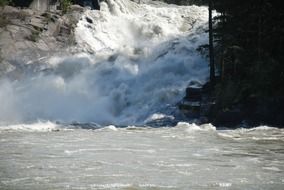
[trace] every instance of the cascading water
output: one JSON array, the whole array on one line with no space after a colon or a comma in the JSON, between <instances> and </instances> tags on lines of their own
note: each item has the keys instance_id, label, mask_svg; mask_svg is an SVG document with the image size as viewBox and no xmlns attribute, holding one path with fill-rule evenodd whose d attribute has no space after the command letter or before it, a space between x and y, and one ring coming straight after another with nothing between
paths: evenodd
<instances>
[{"instance_id":1,"label":"cascading water","mask_svg":"<svg viewBox=\"0 0 284 190\"><path fill-rule=\"evenodd\" d=\"M0 99L2 100L0 110L0 121L4 123L18 123L25 122L32 123L38 120L66 122L94 122L100 124L115 124L119 125L142 124L156 117L166 117L173 118L174 106L183 96L185 88L191 80L205 81L207 77L208 67L206 59L195 50L200 45L207 43L207 36L205 32L207 19L207 7L181 7L163 4L139 4L126 0L116 1L110 0L101 4L101 11L88 10L84 13L75 30L75 36L78 49L88 53L62 56L62 55L46 58L38 63L36 72L31 72L34 67L30 68L20 80L16 81L0 80Z\"/></svg>"},{"instance_id":2,"label":"cascading water","mask_svg":"<svg viewBox=\"0 0 284 190\"><path fill-rule=\"evenodd\" d=\"M20 63L20 73L15 80L8 74L0 79L0 189L34 190L95 189L127 189L148 190L173 189L178 190L199 189L266 190L284 190L284 130L265 126L248 129L218 130L210 124L198 125L180 122L174 127L155 127L139 126L157 119L165 118L175 120L175 105L183 97L185 88L191 80L204 82L208 76L208 67L206 59L195 49L200 45L207 43L206 25L207 21L207 8L194 6L175 6L151 1L146 4L139 4L126 0L107 0L101 3L101 11L88 10L84 13L75 30L77 46L71 48L72 52L85 52L77 53L63 52L42 58L29 64Z\"/></svg>"}]
</instances>

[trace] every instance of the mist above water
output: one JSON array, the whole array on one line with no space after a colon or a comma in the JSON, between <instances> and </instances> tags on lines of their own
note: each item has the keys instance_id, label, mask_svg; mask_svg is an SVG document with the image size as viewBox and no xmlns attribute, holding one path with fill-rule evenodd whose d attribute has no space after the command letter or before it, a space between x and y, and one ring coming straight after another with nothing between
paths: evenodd
<instances>
[{"instance_id":1,"label":"mist above water","mask_svg":"<svg viewBox=\"0 0 284 190\"><path fill-rule=\"evenodd\" d=\"M53 55L45 58L30 66L23 66L20 77L15 80L4 78L0 79L0 123L6 124L27 122L31 123L41 120L68 122L93 122L101 124L142 124L159 116L173 118L176 103L183 97L185 88L191 80L204 82L208 75L208 67L206 59L195 49L200 45L207 43L207 36L205 32L207 19L207 9L203 7L192 6L184 7L162 4L137 4L128 0L114 1L101 2L101 11L88 10L84 13L75 30L75 36L77 44L76 48L85 53Z\"/></svg>"},{"instance_id":2,"label":"mist above water","mask_svg":"<svg viewBox=\"0 0 284 190\"><path fill-rule=\"evenodd\" d=\"M183 97L186 86L193 80L204 82L208 76L208 68L207 61L196 49L199 45L207 43L206 25L207 19L207 8L193 6L181 7L159 3L137 4L127 0L109 0L101 3L101 12L88 10L83 15L75 30L76 46L77 54L65 51L35 60L26 60L30 63L26 65L23 59L15 70L0 79L0 189L20 189L27 190L50 189L134 189L145 190L176 189L180 190L197 189L219 189L249 190L284 189L284 159L284 130L265 126L248 129L218 130L210 124L199 125L179 122L173 127L137 127L151 121L165 118L175 120L176 103ZM123 128L118 125L128 125Z\"/></svg>"}]
</instances>

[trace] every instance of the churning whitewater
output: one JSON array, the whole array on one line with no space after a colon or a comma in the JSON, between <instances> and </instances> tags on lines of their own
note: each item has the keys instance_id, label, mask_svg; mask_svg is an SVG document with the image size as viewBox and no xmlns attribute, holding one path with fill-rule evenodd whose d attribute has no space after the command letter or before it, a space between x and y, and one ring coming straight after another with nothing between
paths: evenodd
<instances>
[{"instance_id":1,"label":"churning whitewater","mask_svg":"<svg viewBox=\"0 0 284 190\"><path fill-rule=\"evenodd\" d=\"M283 190L284 184L284 161L283 157L284 151L284 130L264 126L251 129L223 130L217 130L209 124L199 126L181 122L175 127L154 128L136 127L118 128L111 126L96 130L89 130L64 128L60 131L53 123L42 123L31 125L15 125L4 130L0 130L0 189L31 190L96 190L100 189L119 190L164 190L168 189L183 190L263 190L271 189L276 190Z\"/></svg>"},{"instance_id":2,"label":"churning whitewater","mask_svg":"<svg viewBox=\"0 0 284 190\"><path fill-rule=\"evenodd\" d=\"M203 83L208 79L208 66L206 58L196 49L207 42L206 28L208 15L206 7L168 5L163 3L150 1L146 4L138 4L128 0L107 0L101 3L101 11L91 10L85 11L75 30L76 47L71 47L56 54L52 53L48 56L20 62L16 79L9 73L0 78L0 189L31 190L85 190L89 189L154 190L170 189L181 190L197 189L208 190L226 189L237 190L284 190L284 129L262 126L250 129L218 130L210 124L197 125L179 121L175 127L148 127L156 120L164 119L177 122L179 115L175 104L182 99L186 87L192 81Z\"/></svg>"},{"instance_id":3,"label":"churning whitewater","mask_svg":"<svg viewBox=\"0 0 284 190\"><path fill-rule=\"evenodd\" d=\"M194 80L202 83L206 81L208 74L208 67L206 59L196 50L199 46L207 43L206 27L207 19L207 8L195 6L177 6L160 3L139 4L126 0L115 1L110 0L101 3L101 11L91 10L85 11L75 30L76 46L54 55L22 63L21 74L17 81L8 76L0 78L0 120L2 125L24 123L33 123L39 121L48 121L64 123L76 122L85 123L91 122L103 125L110 124L122 125L143 124L157 118L165 118L174 119L176 110L176 103L183 97L185 89L189 82ZM69 53L74 51L86 53Z\"/></svg>"}]
</instances>

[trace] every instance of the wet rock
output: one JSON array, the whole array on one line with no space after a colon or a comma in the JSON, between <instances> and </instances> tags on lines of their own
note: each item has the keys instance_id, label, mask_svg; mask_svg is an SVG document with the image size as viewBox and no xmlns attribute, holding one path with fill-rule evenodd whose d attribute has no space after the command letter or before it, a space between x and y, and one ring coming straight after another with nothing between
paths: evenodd
<instances>
[{"instance_id":1,"label":"wet rock","mask_svg":"<svg viewBox=\"0 0 284 190\"><path fill-rule=\"evenodd\" d=\"M189 101L201 101L202 93L202 88L198 87L188 87L186 90L186 94L185 99Z\"/></svg>"},{"instance_id":2,"label":"wet rock","mask_svg":"<svg viewBox=\"0 0 284 190\"><path fill-rule=\"evenodd\" d=\"M192 119L192 118L196 118L200 117L201 105L202 104L198 101L194 101L182 100L178 105L179 110L186 116Z\"/></svg>"},{"instance_id":3,"label":"wet rock","mask_svg":"<svg viewBox=\"0 0 284 190\"><path fill-rule=\"evenodd\" d=\"M188 117L192 118L196 118L200 117L201 106L202 94L202 89L197 82L196 84L195 81L193 81L188 85L190 85L186 90L186 95L183 99L179 104L178 106L182 113Z\"/></svg>"},{"instance_id":4,"label":"wet rock","mask_svg":"<svg viewBox=\"0 0 284 190\"><path fill-rule=\"evenodd\" d=\"M202 85L199 81L191 81L188 86L186 90L186 95L183 99L178 105L179 109L184 115L188 119L195 119L199 120L200 123L207 122L209 121L209 118L215 105L214 88L210 87L211 86L208 82Z\"/></svg>"},{"instance_id":5,"label":"wet rock","mask_svg":"<svg viewBox=\"0 0 284 190\"><path fill-rule=\"evenodd\" d=\"M189 82L188 86L190 87L194 87L199 88L203 87L201 83L199 81L193 80Z\"/></svg>"},{"instance_id":6,"label":"wet rock","mask_svg":"<svg viewBox=\"0 0 284 190\"><path fill-rule=\"evenodd\" d=\"M88 17L86 17L86 21L91 24L93 24L93 20Z\"/></svg>"}]
</instances>

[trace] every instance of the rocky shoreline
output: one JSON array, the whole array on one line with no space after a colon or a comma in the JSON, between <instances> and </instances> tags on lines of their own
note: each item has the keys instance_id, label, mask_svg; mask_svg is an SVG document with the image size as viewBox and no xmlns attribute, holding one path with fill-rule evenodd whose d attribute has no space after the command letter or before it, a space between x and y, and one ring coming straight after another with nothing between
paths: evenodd
<instances>
[{"instance_id":1,"label":"rocky shoreline","mask_svg":"<svg viewBox=\"0 0 284 190\"><path fill-rule=\"evenodd\" d=\"M216 94L216 89L209 82L203 85L197 83L193 82L189 84L186 90L186 94L182 101L177 105L181 111L186 117L191 119L196 120L201 124L210 122L217 127L235 128L244 127L254 127L262 125L267 125L280 128L283 128L284 120L282 113L284 106L284 101L283 97L273 97L262 99L251 97L247 98L246 102L241 102L237 103L229 109L220 109L220 101L223 101Z\"/></svg>"}]
</instances>

